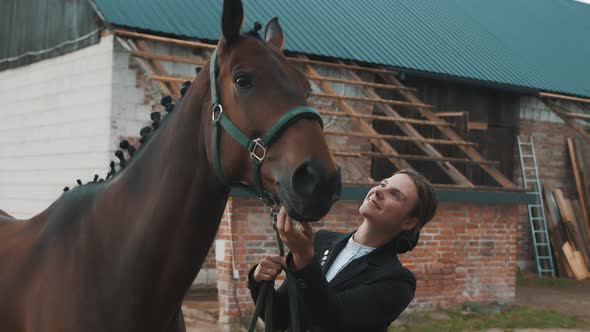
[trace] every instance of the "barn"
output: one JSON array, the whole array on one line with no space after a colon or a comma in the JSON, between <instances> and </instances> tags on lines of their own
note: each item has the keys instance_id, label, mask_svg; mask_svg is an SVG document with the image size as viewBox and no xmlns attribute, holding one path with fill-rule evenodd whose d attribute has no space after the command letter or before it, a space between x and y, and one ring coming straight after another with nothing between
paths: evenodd
<instances>
[{"instance_id":1,"label":"barn","mask_svg":"<svg viewBox=\"0 0 590 332\"><path fill-rule=\"evenodd\" d=\"M356 211L369 187L396 170L410 167L423 172L436 186L440 204L437 216L423 231L418 248L400 258L418 277L418 290L411 307L416 310L457 305L467 301L513 301L517 270L532 270L549 276L547 262L539 262L539 239L530 235L541 228L529 218L527 205L536 205L536 186L523 187L520 149L534 141L536 165L527 164L544 185L562 189L566 197L579 200L566 139L571 138L583 147L590 141L590 65L590 42L584 36L590 32L590 5L568 0L482 1L388 0L362 1L290 1L246 0L244 30L278 15L286 35L285 54L310 79L314 90L311 103L324 116L326 138L343 171L343 197L316 226L346 232L360 224ZM9 1L0 4L0 91L2 123L0 127L0 208L19 218L28 218L44 210L60 195L64 187L105 175L122 138L136 143L141 129L150 125L150 112L165 112L159 101L166 94L179 99L182 82L190 81L210 57L220 34L221 1L145 0L141 2L105 0ZM217 289L220 309L219 323L228 326L236 325L253 310L246 284L247 272L263 255L277 251L268 208L256 198L234 189L207 262L194 284Z\"/></svg>"}]
</instances>

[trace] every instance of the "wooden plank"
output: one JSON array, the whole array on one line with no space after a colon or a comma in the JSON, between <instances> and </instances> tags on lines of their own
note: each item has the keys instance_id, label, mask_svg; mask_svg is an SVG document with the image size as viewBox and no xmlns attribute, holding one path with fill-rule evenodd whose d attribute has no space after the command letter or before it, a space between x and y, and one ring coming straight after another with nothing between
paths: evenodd
<instances>
[{"instance_id":1,"label":"wooden plank","mask_svg":"<svg viewBox=\"0 0 590 332\"><path fill-rule=\"evenodd\" d=\"M356 86L365 86L379 89L388 90L402 90L415 91L415 88L410 88L403 86L398 86L386 84L375 83L363 81L340 79L331 77L319 76L307 76L308 80L319 81L324 81L334 83L338 83Z\"/></svg>"},{"instance_id":2,"label":"wooden plank","mask_svg":"<svg viewBox=\"0 0 590 332\"><path fill-rule=\"evenodd\" d=\"M151 71L159 75L168 75L167 71L163 65L158 60L152 59L146 61L151 68L150 72ZM142 40L138 40L134 43L136 47L139 51L151 53L150 49L146 42ZM165 86L167 86L169 94L180 95L180 87L176 84L169 83Z\"/></svg>"},{"instance_id":3,"label":"wooden plank","mask_svg":"<svg viewBox=\"0 0 590 332\"><path fill-rule=\"evenodd\" d=\"M452 126L450 124L444 121L440 122L436 122L425 120L405 118L393 118L389 116L372 115L358 114L355 115L341 112L337 112L324 110L320 108L318 111L323 115L346 117L365 119L379 120L383 121L409 123L425 125Z\"/></svg>"},{"instance_id":4,"label":"wooden plank","mask_svg":"<svg viewBox=\"0 0 590 332\"><path fill-rule=\"evenodd\" d=\"M389 144L388 144L384 138L373 137L368 139L380 152L396 155L400 154ZM361 119L353 118L350 121L365 134L368 135L377 135L377 133L371 126ZM352 115L357 115L353 108L342 99L338 99L337 102L338 107L345 112ZM404 159L390 158L388 160L399 169L412 168ZM320 82L317 87L330 94L336 94L336 91L326 82ZM305 65L305 71L306 75L313 76L318 76L317 72L309 65Z\"/></svg>"},{"instance_id":5,"label":"wooden plank","mask_svg":"<svg viewBox=\"0 0 590 332\"><path fill-rule=\"evenodd\" d=\"M474 186L469 179L460 172L449 162L442 161L437 163L440 169L452 179L456 183L468 186ZM427 155L438 158L443 158L444 156L433 146L425 142L415 142L418 147ZM419 131L409 124L403 123L397 123L397 125L407 136L412 137L424 138ZM389 116L396 119L405 119L390 105L378 105L379 109ZM380 97L375 90L367 87L363 90L368 96L376 98ZM347 73L352 79L361 80L359 76L353 72L349 71ZM445 122L439 119L439 120L433 122Z\"/></svg>"},{"instance_id":6,"label":"wooden plank","mask_svg":"<svg viewBox=\"0 0 590 332\"><path fill-rule=\"evenodd\" d=\"M559 94L543 92L539 92L539 97L544 98L552 98L565 100L578 102L585 103L590 103L590 99L586 98L576 97Z\"/></svg>"},{"instance_id":7,"label":"wooden plank","mask_svg":"<svg viewBox=\"0 0 590 332\"><path fill-rule=\"evenodd\" d=\"M574 120L568 117L564 113L568 112L564 108L550 101L545 99L541 99L546 106L571 127L575 130L586 139L590 142L590 133L587 132L584 127L579 124Z\"/></svg>"},{"instance_id":8,"label":"wooden plank","mask_svg":"<svg viewBox=\"0 0 590 332\"><path fill-rule=\"evenodd\" d=\"M575 252L569 242L567 242L561 247L569 264L577 280L582 280L586 278L588 274L587 268L582 260L581 262L576 254L575 256Z\"/></svg>"},{"instance_id":9,"label":"wooden plank","mask_svg":"<svg viewBox=\"0 0 590 332\"><path fill-rule=\"evenodd\" d=\"M315 97L324 98L338 99L372 103L393 105L405 107L417 107L432 108L433 106L421 103L408 102L392 100L385 99L379 98L372 98L352 96L347 96L341 95L334 93L312 93L311 95Z\"/></svg>"},{"instance_id":10,"label":"wooden plank","mask_svg":"<svg viewBox=\"0 0 590 332\"><path fill-rule=\"evenodd\" d=\"M574 150L576 154L576 158L581 179L582 187L582 191L584 194L584 201L583 203L586 209L588 215L585 219L586 223L586 230L589 232L588 236L590 239L590 163L590 150L587 145L581 146L579 139L573 140L574 144Z\"/></svg>"},{"instance_id":11,"label":"wooden plank","mask_svg":"<svg viewBox=\"0 0 590 332\"><path fill-rule=\"evenodd\" d=\"M518 187L496 168L485 164L480 164L481 168L503 187L508 188L515 188ZM476 160L484 160L484 159L479 152L470 146L458 145L459 148L470 158ZM437 127L440 132L449 139L454 141L461 142L465 141L459 135L449 128L443 127ZM430 109L422 107L416 107L426 119L433 121L438 121L440 120ZM421 102L415 94L407 91L400 91L399 93L411 102L421 104ZM380 74L384 81L390 84L402 84L392 75L386 75Z\"/></svg>"},{"instance_id":12,"label":"wooden plank","mask_svg":"<svg viewBox=\"0 0 590 332\"><path fill-rule=\"evenodd\" d=\"M488 124L487 122L483 122L469 121L468 124L468 130L477 130L484 131L488 129Z\"/></svg>"},{"instance_id":13,"label":"wooden plank","mask_svg":"<svg viewBox=\"0 0 590 332\"><path fill-rule=\"evenodd\" d=\"M565 241L564 234L561 229L558 222L558 216L557 205L554 199L552 190L554 189L550 186L543 185L543 197L545 201L546 218L549 234L549 236L558 269L558 276L565 277L573 277L574 275L572 270L563 252L562 247Z\"/></svg>"},{"instance_id":14,"label":"wooden plank","mask_svg":"<svg viewBox=\"0 0 590 332\"><path fill-rule=\"evenodd\" d=\"M578 200L571 200L571 204L573 208L575 219L577 223L577 228L579 232L579 239L580 243L577 246L577 248L581 253L587 266L590 266L590 235L584 226L583 217L580 201Z\"/></svg>"},{"instance_id":15,"label":"wooden plank","mask_svg":"<svg viewBox=\"0 0 590 332\"><path fill-rule=\"evenodd\" d=\"M437 161L441 161L463 163L480 163L470 159L463 158L441 157L435 157L420 155L416 155L402 154L396 155L373 152L366 152L344 151L331 151L334 156L346 157L359 158L365 157L376 158L396 158L410 160ZM487 163L492 164L499 164L499 161L486 161Z\"/></svg>"},{"instance_id":16,"label":"wooden plank","mask_svg":"<svg viewBox=\"0 0 590 332\"><path fill-rule=\"evenodd\" d=\"M182 63L200 66L204 66L207 62L207 61L185 57L177 56L173 56L164 54L148 52L145 52L137 50L132 50L131 53L132 56L139 57L144 59L165 61L178 63Z\"/></svg>"},{"instance_id":17,"label":"wooden plank","mask_svg":"<svg viewBox=\"0 0 590 332\"><path fill-rule=\"evenodd\" d=\"M116 35L132 37L149 40L152 40L167 43L178 45L191 47L196 48L203 48L214 49L218 46L216 44L212 44L194 41L191 41L153 35L131 31L119 29L114 29L113 32Z\"/></svg>"},{"instance_id":18,"label":"wooden plank","mask_svg":"<svg viewBox=\"0 0 590 332\"><path fill-rule=\"evenodd\" d=\"M468 113L466 112L436 112L435 115L441 118L448 117L463 117Z\"/></svg>"},{"instance_id":19,"label":"wooden plank","mask_svg":"<svg viewBox=\"0 0 590 332\"><path fill-rule=\"evenodd\" d=\"M363 132L353 132L351 131L345 132L326 130L324 132L325 135L338 136L345 136L366 138L389 139L398 141L415 142L435 144L444 145L457 145L458 143L452 141L440 139L434 139L419 137L413 137L396 135L382 134L374 133L376 134L366 134ZM478 143L466 142L462 142L458 144L476 145ZM478 160L477 163L482 162L487 162L487 160Z\"/></svg>"},{"instance_id":20,"label":"wooden plank","mask_svg":"<svg viewBox=\"0 0 590 332\"><path fill-rule=\"evenodd\" d=\"M567 138L567 143L575 181L578 193L580 200L581 209L582 211L583 221L580 226L585 228L586 234L590 234L590 217L587 204L589 198L584 186L581 171L583 168L580 167L583 162L583 158L579 158L579 149L576 149L576 145L572 139L573 138ZM590 239L588 239L588 243L590 243Z\"/></svg>"},{"instance_id":21,"label":"wooden plank","mask_svg":"<svg viewBox=\"0 0 590 332\"><path fill-rule=\"evenodd\" d=\"M561 190L559 189L553 189L554 196L559 207L561 218L569 241L574 251L580 251L583 257L582 261L586 260L590 253L587 252L587 241L584 240L582 236L582 231L579 227L571 201L565 198Z\"/></svg>"}]
</instances>

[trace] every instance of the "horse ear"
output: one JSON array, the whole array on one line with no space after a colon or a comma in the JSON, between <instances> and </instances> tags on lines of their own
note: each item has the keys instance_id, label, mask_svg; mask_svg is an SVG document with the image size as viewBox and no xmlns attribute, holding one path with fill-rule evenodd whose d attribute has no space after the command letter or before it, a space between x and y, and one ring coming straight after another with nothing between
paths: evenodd
<instances>
[{"instance_id":1,"label":"horse ear","mask_svg":"<svg viewBox=\"0 0 590 332\"><path fill-rule=\"evenodd\" d=\"M272 45L281 50L282 50L284 42L284 38L282 30L277 17L273 17L267 24L265 28L265 40L268 44Z\"/></svg>"},{"instance_id":2,"label":"horse ear","mask_svg":"<svg viewBox=\"0 0 590 332\"><path fill-rule=\"evenodd\" d=\"M228 42L235 40L239 37L240 33L240 29L243 21L243 8L241 0L224 0L223 4L222 19L222 30L223 38Z\"/></svg>"}]
</instances>

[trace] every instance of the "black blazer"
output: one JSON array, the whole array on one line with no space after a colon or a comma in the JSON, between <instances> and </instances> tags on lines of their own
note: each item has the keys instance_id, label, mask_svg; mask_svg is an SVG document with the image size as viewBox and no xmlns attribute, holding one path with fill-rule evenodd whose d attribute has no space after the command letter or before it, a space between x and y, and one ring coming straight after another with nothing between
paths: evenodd
<instances>
[{"instance_id":1,"label":"black blazer","mask_svg":"<svg viewBox=\"0 0 590 332\"><path fill-rule=\"evenodd\" d=\"M347 331L369 332L386 331L388 327L410 303L414 296L416 285L416 280L412 272L402 266L395 253L395 240L358 259L353 260L328 283L324 276L339 253L346 245L348 240L353 233L344 234L322 230L316 233L314 237L315 259L304 268L294 272L299 295L302 320L301 325L303 331L321 332L336 331L342 332ZM274 325L280 330L286 330L290 318L286 282L274 292ZM248 285L252 298L256 302L261 284L255 282L252 278L255 267L249 272Z\"/></svg>"}]
</instances>

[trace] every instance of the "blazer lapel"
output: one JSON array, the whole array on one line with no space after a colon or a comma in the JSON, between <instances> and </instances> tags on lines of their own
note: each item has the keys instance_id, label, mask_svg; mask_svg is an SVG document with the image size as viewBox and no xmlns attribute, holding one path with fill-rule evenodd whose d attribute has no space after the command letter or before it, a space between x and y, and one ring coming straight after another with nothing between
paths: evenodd
<instances>
[{"instance_id":1,"label":"blazer lapel","mask_svg":"<svg viewBox=\"0 0 590 332\"><path fill-rule=\"evenodd\" d=\"M346 281L351 279L364 271L368 266L367 260L365 255L364 257L359 258L352 261L337 274L334 277L329 283L332 287L335 287Z\"/></svg>"},{"instance_id":2,"label":"blazer lapel","mask_svg":"<svg viewBox=\"0 0 590 332\"><path fill-rule=\"evenodd\" d=\"M353 233L346 233L348 234L343 234L337 237L334 241L329 243L328 245L321 249L320 255L320 262L323 274L325 275L329 268L332 264L338 255L346 245L348 240Z\"/></svg>"}]
</instances>

